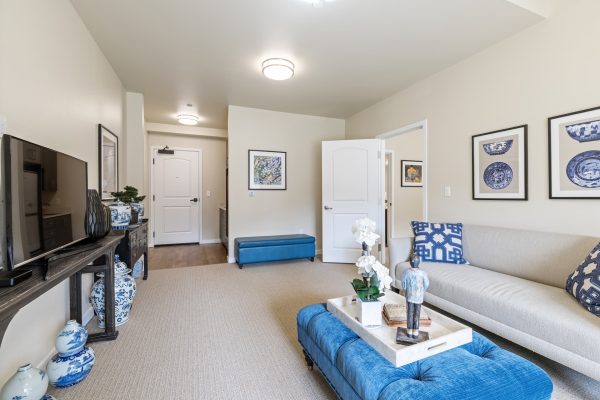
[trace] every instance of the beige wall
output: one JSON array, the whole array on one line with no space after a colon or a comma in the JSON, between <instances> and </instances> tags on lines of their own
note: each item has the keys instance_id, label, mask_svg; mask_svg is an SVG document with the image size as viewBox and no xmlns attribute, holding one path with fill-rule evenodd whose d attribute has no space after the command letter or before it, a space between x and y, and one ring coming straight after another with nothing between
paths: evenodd
<instances>
[{"instance_id":1,"label":"beige wall","mask_svg":"<svg viewBox=\"0 0 600 400\"><path fill-rule=\"evenodd\" d=\"M600 105L598 93L600 53L594 50L598 45L597 19L600 14L600 2L592 0L561 1L559 7L549 19L534 26L353 116L347 120L347 138L371 137L427 118L429 128L428 135L429 216L431 221L452 221L600 236L600 225L597 221L600 200L548 200L547 118L553 116ZM471 196L471 135L514 126L529 123L529 201L472 201ZM452 187L452 197L444 197L443 188L447 185Z\"/></svg>"},{"instance_id":2,"label":"beige wall","mask_svg":"<svg viewBox=\"0 0 600 400\"><path fill-rule=\"evenodd\" d=\"M219 207L225 206L225 176L227 149L227 141L222 138L208 137L162 133L148 133L147 148L146 154L150 154L150 149L154 146L162 147L167 146L172 147L202 149L202 186L201 190L202 202L202 241L214 241L219 239ZM150 189L149 179L150 175L149 171L150 155L146 164L146 188ZM207 197L207 191L211 191L211 196ZM150 222L152 228L152 218Z\"/></svg>"},{"instance_id":3,"label":"beige wall","mask_svg":"<svg viewBox=\"0 0 600 400\"><path fill-rule=\"evenodd\" d=\"M414 220L422 220L423 216L423 189L420 187L402 187L401 184L402 173L401 168L401 160L410 160L423 161L423 131L421 129L403 134L385 140L385 149L393 152L393 183L393 199L392 203L393 213L393 237L406 237L413 236L410 222Z\"/></svg>"},{"instance_id":4,"label":"beige wall","mask_svg":"<svg viewBox=\"0 0 600 400\"><path fill-rule=\"evenodd\" d=\"M89 187L98 188L97 147L97 124L102 123L118 135L122 130L122 85L118 78L68 0L0 0L0 115L6 116L9 133L88 161ZM20 311L11 323L0 348L0 385L21 365L28 362L38 364L51 353L56 335L68 318L68 284L62 283Z\"/></svg>"},{"instance_id":5,"label":"beige wall","mask_svg":"<svg viewBox=\"0 0 600 400\"><path fill-rule=\"evenodd\" d=\"M321 142L325 140L338 140L344 138L344 120L278 112L234 106L230 106L228 127L229 139L229 223L230 257L233 257L233 241L235 237L277 234L288 234L303 233L317 236L317 248L320 248L321 214ZM287 151L287 190L254 190L255 197L250 197L248 187L248 149L280 151Z\"/></svg>"}]
</instances>

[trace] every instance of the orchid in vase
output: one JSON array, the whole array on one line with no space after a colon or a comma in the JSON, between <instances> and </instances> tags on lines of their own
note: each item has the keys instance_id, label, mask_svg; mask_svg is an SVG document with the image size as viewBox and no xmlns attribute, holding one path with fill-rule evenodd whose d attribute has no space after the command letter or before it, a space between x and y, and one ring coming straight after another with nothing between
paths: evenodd
<instances>
[{"instance_id":1,"label":"orchid in vase","mask_svg":"<svg viewBox=\"0 0 600 400\"><path fill-rule=\"evenodd\" d=\"M356 263L358 270L358 274L362 276L362 279L354 279L351 283L359 299L363 302L371 302L376 301L384 295L384 289L390 287L392 279L389 275L389 269L379 262L374 256L370 255L371 249L379 239L379 235L375 233L376 223L368 218L364 218L356 221L352 228L354 237L357 242L362 245L362 254Z\"/></svg>"}]
</instances>

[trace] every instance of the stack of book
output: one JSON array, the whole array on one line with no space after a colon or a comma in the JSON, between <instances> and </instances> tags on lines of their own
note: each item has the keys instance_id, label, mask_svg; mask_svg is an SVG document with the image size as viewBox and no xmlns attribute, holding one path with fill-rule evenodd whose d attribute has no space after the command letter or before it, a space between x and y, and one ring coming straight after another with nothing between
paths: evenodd
<instances>
[{"instance_id":1,"label":"stack of book","mask_svg":"<svg viewBox=\"0 0 600 400\"><path fill-rule=\"evenodd\" d=\"M407 328L407 313L406 304L385 303L383 309L383 317L387 325L391 327L398 327ZM420 325L421 327L425 326L426 327L431 325L431 319L425 310L421 307L420 320Z\"/></svg>"}]
</instances>

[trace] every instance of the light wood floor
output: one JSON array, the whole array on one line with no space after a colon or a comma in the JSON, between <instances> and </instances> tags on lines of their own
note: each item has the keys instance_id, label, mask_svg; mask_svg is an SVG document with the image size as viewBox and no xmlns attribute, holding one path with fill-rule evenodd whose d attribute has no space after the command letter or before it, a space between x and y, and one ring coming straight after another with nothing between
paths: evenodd
<instances>
[{"instance_id":1,"label":"light wood floor","mask_svg":"<svg viewBox=\"0 0 600 400\"><path fill-rule=\"evenodd\" d=\"M188 244L186 245L177 245L159 246L149 249L148 260L150 270L175 268L206 265L223 263L227 262L226 250L222 244L205 244L201 245L195 244Z\"/></svg>"}]
</instances>

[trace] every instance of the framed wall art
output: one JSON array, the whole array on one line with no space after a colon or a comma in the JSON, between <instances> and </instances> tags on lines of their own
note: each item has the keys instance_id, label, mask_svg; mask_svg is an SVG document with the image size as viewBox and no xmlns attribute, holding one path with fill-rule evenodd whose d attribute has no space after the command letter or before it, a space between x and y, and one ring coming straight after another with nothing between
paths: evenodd
<instances>
[{"instance_id":1,"label":"framed wall art","mask_svg":"<svg viewBox=\"0 0 600 400\"><path fill-rule=\"evenodd\" d=\"M110 130L101 124L98 124L98 132L99 142L98 146L99 150L99 186L102 200L109 200L114 199L110 192L117 192L119 185L118 179L119 175L119 163L118 161L119 147L118 137Z\"/></svg>"},{"instance_id":2,"label":"framed wall art","mask_svg":"<svg viewBox=\"0 0 600 400\"><path fill-rule=\"evenodd\" d=\"M249 150L249 171L248 190L286 190L287 186L287 167L286 152L255 150Z\"/></svg>"},{"instance_id":3,"label":"framed wall art","mask_svg":"<svg viewBox=\"0 0 600 400\"><path fill-rule=\"evenodd\" d=\"M401 160L401 187L423 187L423 161L407 160Z\"/></svg>"},{"instance_id":4,"label":"framed wall art","mask_svg":"<svg viewBox=\"0 0 600 400\"><path fill-rule=\"evenodd\" d=\"M600 199L600 107L552 117L548 119L549 149L549 186L550 190L549 197L553 199Z\"/></svg>"},{"instance_id":5,"label":"framed wall art","mask_svg":"<svg viewBox=\"0 0 600 400\"><path fill-rule=\"evenodd\" d=\"M527 200L528 194L527 138L527 125L514 127L472 136L472 180L473 200Z\"/></svg>"}]
</instances>

